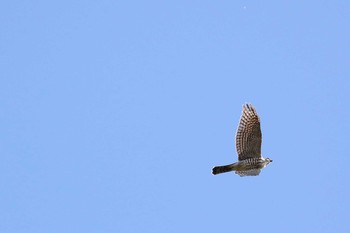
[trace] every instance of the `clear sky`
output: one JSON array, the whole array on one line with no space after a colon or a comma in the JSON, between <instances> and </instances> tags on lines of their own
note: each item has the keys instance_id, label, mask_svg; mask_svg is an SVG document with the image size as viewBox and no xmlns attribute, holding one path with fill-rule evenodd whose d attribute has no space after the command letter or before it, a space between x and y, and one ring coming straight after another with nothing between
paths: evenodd
<instances>
[{"instance_id":1,"label":"clear sky","mask_svg":"<svg viewBox=\"0 0 350 233\"><path fill-rule=\"evenodd\" d=\"M0 233L61 233L72 232L97 233L118 232L122 233L251 232L308 232L350 232L350 154L349 150L350 138L350 1L226 1L151 1L64 1L1 1L0 9ZM234 138L244 102L253 103L261 118L263 138L262 153L274 161L256 177L240 177L232 173L213 176L210 169L215 165L223 165L237 160Z\"/></svg>"}]
</instances>

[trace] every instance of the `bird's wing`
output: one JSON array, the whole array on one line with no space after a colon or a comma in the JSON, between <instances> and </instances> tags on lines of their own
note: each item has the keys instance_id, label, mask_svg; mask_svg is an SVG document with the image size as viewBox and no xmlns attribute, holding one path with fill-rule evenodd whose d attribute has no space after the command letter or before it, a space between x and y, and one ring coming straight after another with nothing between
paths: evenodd
<instances>
[{"instance_id":1,"label":"bird's wing","mask_svg":"<svg viewBox=\"0 0 350 233\"><path fill-rule=\"evenodd\" d=\"M238 155L238 160L244 160L248 158L252 158L261 157L261 149L262 135L260 127L260 120L258 115L254 107L250 104L243 105L243 110L242 114L236 135L236 147Z\"/></svg>"}]
</instances>

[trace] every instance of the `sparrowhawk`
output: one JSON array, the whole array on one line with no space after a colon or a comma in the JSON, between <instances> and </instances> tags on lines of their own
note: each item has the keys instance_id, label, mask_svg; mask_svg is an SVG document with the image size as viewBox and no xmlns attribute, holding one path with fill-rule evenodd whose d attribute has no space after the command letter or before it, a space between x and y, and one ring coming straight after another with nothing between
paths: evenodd
<instances>
[{"instance_id":1,"label":"sparrowhawk","mask_svg":"<svg viewBox=\"0 0 350 233\"><path fill-rule=\"evenodd\" d=\"M258 115L254 107L250 104L243 105L243 110L242 114L236 135L236 147L238 155L238 162L223 166L215 166L212 170L212 175L233 171L240 176L255 176L259 175L261 170L269 164L272 160L268 158L263 158L261 154L261 149L262 135L260 125L260 120Z\"/></svg>"}]
</instances>

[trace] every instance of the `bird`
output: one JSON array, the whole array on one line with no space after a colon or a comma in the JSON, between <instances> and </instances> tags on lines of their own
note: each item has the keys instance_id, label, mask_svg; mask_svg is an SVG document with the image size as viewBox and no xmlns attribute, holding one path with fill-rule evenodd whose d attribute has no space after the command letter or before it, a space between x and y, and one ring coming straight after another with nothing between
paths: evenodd
<instances>
[{"instance_id":1,"label":"bird","mask_svg":"<svg viewBox=\"0 0 350 233\"><path fill-rule=\"evenodd\" d=\"M263 168L264 168L274 160L268 158L264 158L261 154L262 132L261 134L260 119L256 110L252 104L247 104L247 103L243 105L243 109L236 135L236 148L238 156L238 162L233 163L228 165L220 166L215 166L212 170L212 174L215 175L228 172L235 171L235 173L242 177L247 176L258 176Z\"/></svg>"}]
</instances>

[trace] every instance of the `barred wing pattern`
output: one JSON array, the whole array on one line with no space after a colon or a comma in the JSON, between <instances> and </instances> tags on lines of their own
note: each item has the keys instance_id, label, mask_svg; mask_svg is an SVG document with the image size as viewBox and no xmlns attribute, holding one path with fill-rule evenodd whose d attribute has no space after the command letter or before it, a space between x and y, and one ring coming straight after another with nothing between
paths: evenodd
<instances>
[{"instance_id":1,"label":"barred wing pattern","mask_svg":"<svg viewBox=\"0 0 350 233\"><path fill-rule=\"evenodd\" d=\"M238 155L238 161L244 160L250 158L257 158L261 157L261 149L262 135L260 125L260 120L258 115L254 107L250 104L243 105L243 110L239 125L236 136L236 147Z\"/></svg>"}]
</instances>

